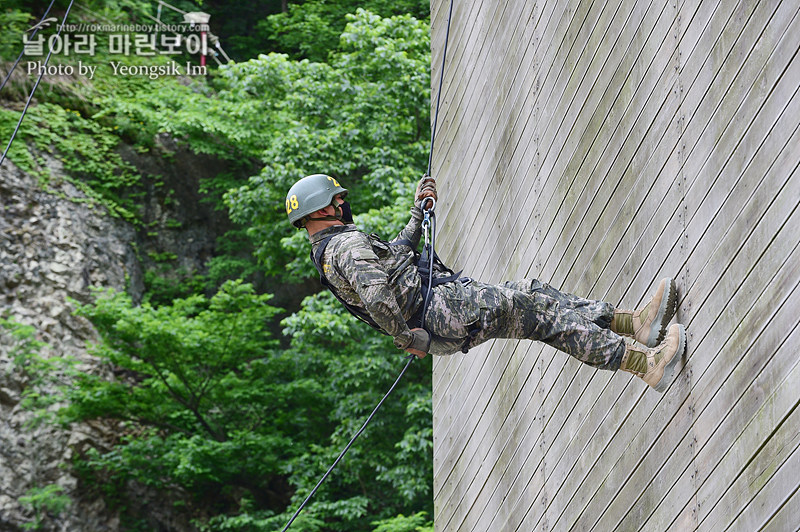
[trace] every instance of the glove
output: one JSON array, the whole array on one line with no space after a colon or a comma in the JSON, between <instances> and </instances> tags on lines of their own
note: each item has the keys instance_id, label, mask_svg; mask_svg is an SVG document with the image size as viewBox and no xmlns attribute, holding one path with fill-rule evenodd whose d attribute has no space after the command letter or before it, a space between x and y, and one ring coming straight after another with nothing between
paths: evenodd
<instances>
[{"instance_id":1,"label":"glove","mask_svg":"<svg viewBox=\"0 0 800 532\"><path fill-rule=\"evenodd\" d=\"M414 349L420 351L427 354L430 347L431 338L429 333L423 329L413 329L412 331L413 337L412 341L408 348Z\"/></svg>"},{"instance_id":2,"label":"glove","mask_svg":"<svg viewBox=\"0 0 800 532\"><path fill-rule=\"evenodd\" d=\"M402 350L413 349L426 353L430 347L431 338L428 332L420 328L411 329L408 333L403 333L402 338L399 335L394 342L395 346ZM406 340L407 335L411 337L410 340Z\"/></svg>"},{"instance_id":3,"label":"glove","mask_svg":"<svg viewBox=\"0 0 800 532\"><path fill-rule=\"evenodd\" d=\"M426 200L427 198L431 198L435 201L438 199L437 194L435 180L429 176L423 176L419 183L418 183L415 195L415 205L422 210L426 205L429 209L432 203Z\"/></svg>"}]
</instances>

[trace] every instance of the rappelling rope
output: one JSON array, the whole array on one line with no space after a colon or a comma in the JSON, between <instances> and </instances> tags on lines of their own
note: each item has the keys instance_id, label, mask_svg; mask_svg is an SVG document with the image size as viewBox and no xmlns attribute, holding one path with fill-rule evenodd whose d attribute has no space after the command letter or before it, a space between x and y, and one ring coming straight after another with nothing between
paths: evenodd
<instances>
[{"instance_id":1,"label":"rappelling rope","mask_svg":"<svg viewBox=\"0 0 800 532\"><path fill-rule=\"evenodd\" d=\"M354 442L364 431L378 410L397 385L414 359L414 355L410 355L406 364L391 387L374 409L361 427L351 439L330 467L303 502L283 529L282 532L286 531L294 521L311 498L324 481L330 474L347 452Z\"/></svg>"},{"instance_id":2,"label":"rappelling rope","mask_svg":"<svg viewBox=\"0 0 800 532\"><path fill-rule=\"evenodd\" d=\"M355 441L364 431L387 397L392 393L407 370L416 357L410 354L404 367L390 388L363 424L309 494L301 504L281 532L286 532L322 484L345 455ZM425 318L432 288L432 279L435 236L435 217L434 212L435 200L430 198L422 201L424 207L430 199L431 206L424 210L423 226L426 248L428 245L428 230L431 229L430 248L430 254L429 281L423 304L423 310L421 320L421 327L424 328ZM434 142L439 115L439 105L443 82L445 62L454 0L450 0L440 76L431 139L428 168L425 176L430 176Z\"/></svg>"},{"instance_id":3,"label":"rappelling rope","mask_svg":"<svg viewBox=\"0 0 800 532\"><path fill-rule=\"evenodd\" d=\"M12 66L9 70L6 76L0 85L0 91L5 86L11 75L21 60L23 56L25 51L24 46L18 57ZM30 38L32 40L40 29L40 25L44 22L48 15L53 5L55 0L51 0L50 4L41 19L39 23L35 26Z\"/></svg>"},{"instance_id":4,"label":"rappelling rope","mask_svg":"<svg viewBox=\"0 0 800 532\"><path fill-rule=\"evenodd\" d=\"M450 25L454 1L450 0L450 1L445 38L439 84L437 95L431 139L429 153L429 160L426 175L429 176L431 175L434 144L438 121L440 101L443 85L443 81L446 57L449 40Z\"/></svg>"},{"instance_id":5,"label":"rappelling rope","mask_svg":"<svg viewBox=\"0 0 800 532\"><path fill-rule=\"evenodd\" d=\"M39 75L30 93L15 129L0 159L0 166L3 163L12 144L14 139L17 134L31 102L34 94L43 76L52 53L52 47L48 46L49 50L43 65L40 69ZM59 37L74 2L74 0L71 0L60 25L59 25L56 37Z\"/></svg>"},{"instance_id":6,"label":"rappelling rope","mask_svg":"<svg viewBox=\"0 0 800 532\"><path fill-rule=\"evenodd\" d=\"M431 237L429 253L430 266L428 274L429 276L426 293L423 304L423 309L420 326L424 328L426 316L432 290L433 282L433 260L434 256L436 224L435 219L435 209L436 201L430 198L430 207L424 210L423 228L425 236L425 247L428 247L428 230L430 227L431 233ZM438 118L440 106L440 100L442 92L450 29L454 1L450 0L445 37L439 83L437 94L433 125L430 144L428 165L425 177L431 176L434 145L438 122ZM423 208L428 203L428 199L422 201Z\"/></svg>"}]
</instances>

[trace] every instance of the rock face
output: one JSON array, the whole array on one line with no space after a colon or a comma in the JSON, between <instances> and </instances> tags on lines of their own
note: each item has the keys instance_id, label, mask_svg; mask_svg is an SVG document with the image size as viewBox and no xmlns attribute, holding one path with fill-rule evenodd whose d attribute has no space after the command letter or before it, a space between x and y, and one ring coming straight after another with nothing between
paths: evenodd
<instances>
[{"instance_id":1,"label":"rock face","mask_svg":"<svg viewBox=\"0 0 800 532\"><path fill-rule=\"evenodd\" d=\"M86 353L85 343L96 339L92 327L85 319L72 315L68 297L84 303L90 300L90 286L112 287L119 290L125 289L127 277L132 290L141 290L142 271L132 245L137 234L132 226L77 201L83 195L67 181L55 186L52 193L44 192L34 178L7 161L0 168L0 312L4 317L35 327L38 340L47 344L40 353L47 357L73 357L89 371L97 370L95 360ZM20 407L21 394L28 384L27 378L13 362L14 342L3 330L0 342L0 530L17 530L34 519L33 512L20 503L20 499L34 489L57 484L67 496L75 493L78 480L59 464L69 463L76 449L87 444L102 445L105 438L100 427L76 427L71 433L43 425L37 428L28 427L33 415ZM114 515L106 511L102 502L76 501L58 515L44 518L41 528L55 530L116 530L118 522ZM52 173L58 175L57 160L51 160Z\"/></svg>"},{"instance_id":2,"label":"rock face","mask_svg":"<svg viewBox=\"0 0 800 532\"><path fill-rule=\"evenodd\" d=\"M67 181L56 178L64 173L58 160L49 156L46 160L52 177L46 192L33 177L6 160L0 168L0 317L36 328L36 339L47 344L40 352L45 357L69 357L77 361L82 372L104 371L85 347L98 339L89 321L73 315L69 298L85 304L91 300L91 286L128 291L135 301L141 299L144 288L144 269L154 265L147 252L169 250L180 269L199 272L214 251L216 238L231 226L224 214L213 211L213 206L199 202L198 183L220 169L212 163L178 150L169 167L164 158L125 154L146 175L159 175L163 184L157 190L148 184L140 215L143 221L141 228L107 215L104 208L93 208L83 201L83 193ZM40 530L67 531L112 531L121 529L118 517L100 500L90 500L66 465L74 455L90 446L105 448L115 437L113 428L94 423L63 430L46 425L30 426L33 414L20 406L22 394L29 384L27 376L14 362L15 342L6 329L0 328L0 531L15 531L41 517ZM62 488L61 494L69 496L71 501L61 512L38 515L19 499L52 484ZM135 498L149 510L161 530L185 530L191 528L159 509L159 504L142 491ZM164 202L161 190L170 190L170 202Z\"/></svg>"}]
</instances>

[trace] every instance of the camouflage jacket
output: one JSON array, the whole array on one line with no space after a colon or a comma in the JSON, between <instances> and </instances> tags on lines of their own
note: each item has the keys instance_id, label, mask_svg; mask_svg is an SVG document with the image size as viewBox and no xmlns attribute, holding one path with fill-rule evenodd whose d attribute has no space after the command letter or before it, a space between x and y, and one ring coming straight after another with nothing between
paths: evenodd
<instances>
[{"instance_id":1,"label":"camouflage jacket","mask_svg":"<svg viewBox=\"0 0 800 532\"><path fill-rule=\"evenodd\" d=\"M325 277L343 300L367 313L383 331L392 336L397 347L403 349L409 345L412 339L408 321L413 318L422 304L421 281L415 262L415 251L421 236L422 211L414 206L411 211L412 217L406 226L389 246L375 235L367 235L352 224L331 226L310 236L312 256L327 237L333 235L324 252L321 265ZM403 240L412 245L399 244Z\"/></svg>"}]
</instances>

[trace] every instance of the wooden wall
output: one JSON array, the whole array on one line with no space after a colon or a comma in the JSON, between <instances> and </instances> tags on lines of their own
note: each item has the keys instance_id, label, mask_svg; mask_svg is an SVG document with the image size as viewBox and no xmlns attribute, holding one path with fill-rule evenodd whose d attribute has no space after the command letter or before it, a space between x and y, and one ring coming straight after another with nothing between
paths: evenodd
<instances>
[{"instance_id":1,"label":"wooden wall","mask_svg":"<svg viewBox=\"0 0 800 532\"><path fill-rule=\"evenodd\" d=\"M678 318L688 329L688 356L676 381L663 396L628 374L597 371L537 342L492 341L467 353L434 359L434 490L436 531L630 530L797 530L800 526L800 288L800 93L800 2L772 0L647 1L643 0L456 0L433 166L439 189L437 249L446 262L487 283L532 276L574 293L633 307L645 299L662 276L675 276L681 295ZM438 84L449 0L432 0L433 100Z\"/></svg>"}]
</instances>

